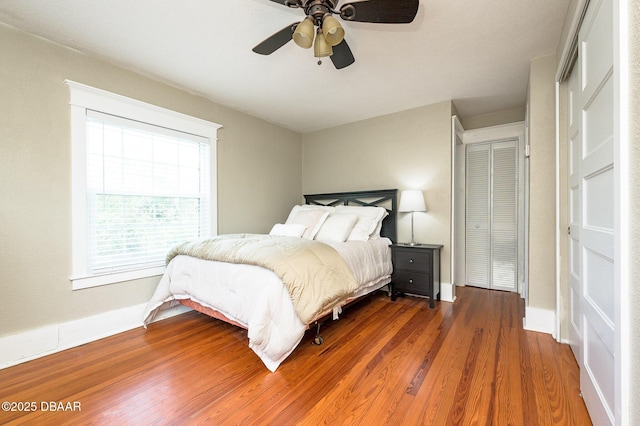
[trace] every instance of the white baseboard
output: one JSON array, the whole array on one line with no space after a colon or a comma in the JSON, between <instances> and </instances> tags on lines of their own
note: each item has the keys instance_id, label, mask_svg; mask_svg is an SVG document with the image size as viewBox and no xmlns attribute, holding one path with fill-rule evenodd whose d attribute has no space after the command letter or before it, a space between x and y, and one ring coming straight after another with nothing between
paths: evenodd
<instances>
[{"instance_id":1,"label":"white baseboard","mask_svg":"<svg viewBox=\"0 0 640 426\"><path fill-rule=\"evenodd\" d=\"M441 301L450 302L454 302L456 299L455 289L456 285L449 283L441 283L440 287L440 291Z\"/></svg>"},{"instance_id":2,"label":"white baseboard","mask_svg":"<svg viewBox=\"0 0 640 426\"><path fill-rule=\"evenodd\" d=\"M523 320L523 326L525 330L547 333L553 335L555 334L555 311L551 310L529 307L525 307L525 316Z\"/></svg>"},{"instance_id":3,"label":"white baseboard","mask_svg":"<svg viewBox=\"0 0 640 426\"><path fill-rule=\"evenodd\" d=\"M8 367L61 351L142 326L142 318L146 302L139 305L107 312L100 314L64 323L46 326L12 335L0 337L0 345L3 349L0 353L0 369ZM162 311L154 321L160 320L186 312L191 309L181 305Z\"/></svg>"}]
</instances>

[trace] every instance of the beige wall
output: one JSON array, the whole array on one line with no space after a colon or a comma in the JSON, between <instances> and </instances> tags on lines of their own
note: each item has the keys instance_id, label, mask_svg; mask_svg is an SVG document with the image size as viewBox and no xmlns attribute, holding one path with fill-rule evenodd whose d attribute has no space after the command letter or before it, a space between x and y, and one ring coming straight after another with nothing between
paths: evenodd
<instances>
[{"instance_id":1,"label":"beige wall","mask_svg":"<svg viewBox=\"0 0 640 426\"><path fill-rule=\"evenodd\" d=\"M636 117L640 117L640 2L634 1L629 1L630 9L628 27L630 32L629 37L630 48L629 63L629 97L630 101L629 122L629 155L628 159L629 171L629 183L630 202L627 212L630 223L629 230L629 257L630 263L628 280L629 292L628 305L630 309L629 328L629 349L630 375L629 379L630 411L629 424L640 425L640 401L637 396L640 395L640 359L638 355L640 351L640 298L640 255L640 190L638 189L640 180L640 120Z\"/></svg>"},{"instance_id":2,"label":"beige wall","mask_svg":"<svg viewBox=\"0 0 640 426\"><path fill-rule=\"evenodd\" d=\"M147 279L71 292L71 200L69 91L63 80L69 79L224 125L219 133L218 154L219 232L267 232L275 222L284 220L291 206L300 200L301 188L301 135L267 123L180 90L10 28L0 24L0 242L0 293L0 336L81 318L112 310L145 303L150 297L159 278Z\"/></svg>"},{"instance_id":3,"label":"beige wall","mask_svg":"<svg viewBox=\"0 0 640 426\"><path fill-rule=\"evenodd\" d=\"M303 135L303 191L307 193L396 188L401 189L423 189L428 212L415 214L415 239L419 242L445 245L442 252L442 282L450 284L451 152L451 125L452 105L450 101L379 117ZM408 242L410 238L410 214L399 213L398 240Z\"/></svg>"},{"instance_id":4,"label":"beige wall","mask_svg":"<svg viewBox=\"0 0 640 426\"><path fill-rule=\"evenodd\" d=\"M524 121L525 119L526 105L521 106L499 111L474 116L460 117L461 124L465 130L469 130L500 125Z\"/></svg>"},{"instance_id":5,"label":"beige wall","mask_svg":"<svg viewBox=\"0 0 640 426\"><path fill-rule=\"evenodd\" d=\"M555 72L556 66L555 55L531 60L529 90L530 186L529 261L529 306L556 311L555 247L555 195L556 179L555 130Z\"/></svg>"}]
</instances>

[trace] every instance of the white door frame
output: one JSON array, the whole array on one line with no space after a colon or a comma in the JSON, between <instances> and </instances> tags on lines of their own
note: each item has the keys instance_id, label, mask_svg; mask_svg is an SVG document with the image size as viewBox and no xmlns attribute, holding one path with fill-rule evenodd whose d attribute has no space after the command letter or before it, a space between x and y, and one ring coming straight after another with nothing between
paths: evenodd
<instances>
[{"instance_id":1,"label":"white door frame","mask_svg":"<svg viewBox=\"0 0 640 426\"><path fill-rule=\"evenodd\" d=\"M465 286L466 282L463 277L466 275L465 266L466 261L464 257L464 214L461 216L457 213L466 209L464 202L464 152L461 156L458 153L463 144L462 139L464 133L464 129L457 115L453 115L451 125L451 223L451 260L450 264L451 288L451 299L452 303L456 299L455 290L456 286ZM461 191L463 196L460 198ZM444 299L444 291L442 297Z\"/></svg>"},{"instance_id":2,"label":"white door frame","mask_svg":"<svg viewBox=\"0 0 640 426\"><path fill-rule=\"evenodd\" d=\"M525 190L528 186L528 182L525 173L526 140L525 121L463 131L461 137L463 145L513 139L517 139L519 148L519 161L518 168L521 178L518 179L519 190L519 194L525 194ZM527 269L527 259L525 255L525 249L527 244L528 234L528 221L526 223L525 200L519 201L519 221L522 220L518 236L519 254L517 292L524 298L527 293L527 281L525 273ZM464 159L462 159L462 169L465 169ZM464 251L464 247L458 247L458 251Z\"/></svg>"}]
</instances>

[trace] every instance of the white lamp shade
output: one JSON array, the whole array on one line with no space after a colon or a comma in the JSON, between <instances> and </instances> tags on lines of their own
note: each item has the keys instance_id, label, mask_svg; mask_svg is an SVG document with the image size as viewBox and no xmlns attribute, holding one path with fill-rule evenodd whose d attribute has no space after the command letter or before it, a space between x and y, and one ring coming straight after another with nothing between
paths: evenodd
<instances>
[{"instance_id":1,"label":"white lamp shade","mask_svg":"<svg viewBox=\"0 0 640 426\"><path fill-rule=\"evenodd\" d=\"M401 192L400 201L398 211L401 212L426 212L427 210L424 198L423 192L420 190L405 190Z\"/></svg>"}]
</instances>

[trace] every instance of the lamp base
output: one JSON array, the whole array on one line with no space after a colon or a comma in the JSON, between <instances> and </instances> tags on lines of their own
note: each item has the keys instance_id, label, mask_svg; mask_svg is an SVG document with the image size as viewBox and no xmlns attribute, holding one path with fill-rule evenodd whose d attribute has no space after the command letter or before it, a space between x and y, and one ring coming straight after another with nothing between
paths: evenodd
<instances>
[{"instance_id":1,"label":"lamp base","mask_svg":"<svg viewBox=\"0 0 640 426\"><path fill-rule=\"evenodd\" d=\"M421 244L414 241L414 225L413 216L414 212L412 210L411 215L411 242L407 244L410 246L418 246Z\"/></svg>"}]
</instances>

